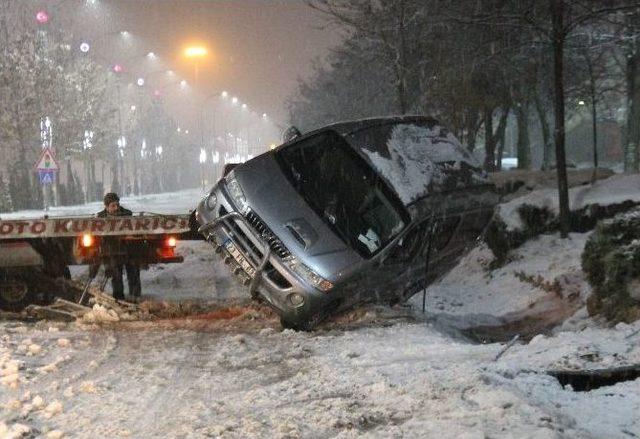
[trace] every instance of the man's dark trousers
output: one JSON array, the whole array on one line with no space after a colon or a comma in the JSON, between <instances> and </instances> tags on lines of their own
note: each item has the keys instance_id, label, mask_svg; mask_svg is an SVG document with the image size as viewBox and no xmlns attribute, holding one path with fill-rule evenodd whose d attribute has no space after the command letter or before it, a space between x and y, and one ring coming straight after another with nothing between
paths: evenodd
<instances>
[{"instance_id":1,"label":"man's dark trousers","mask_svg":"<svg viewBox=\"0 0 640 439\"><path fill-rule=\"evenodd\" d=\"M127 279L129 290L129 294L134 297L140 297L141 293L140 270L138 266L133 264L124 264L116 263L111 265L112 282L113 298L120 300L124 300L123 267L126 271Z\"/></svg>"}]
</instances>

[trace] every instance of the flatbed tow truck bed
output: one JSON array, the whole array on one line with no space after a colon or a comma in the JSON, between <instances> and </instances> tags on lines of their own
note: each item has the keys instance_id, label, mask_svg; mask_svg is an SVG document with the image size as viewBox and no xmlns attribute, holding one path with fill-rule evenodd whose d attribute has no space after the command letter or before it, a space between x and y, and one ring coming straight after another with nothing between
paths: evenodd
<instances>
[{"instance_id":1,"label":"flatbed tow truck bed","mask_svg":"<svg viewBox=\"0 0 640 439\"><path fill-rule=\"evenodd\" d=\"M105 259L114 257L144 266L161 263L182 263L184 258L175 252L177 241L181 239L197 239L198 235L192 232L190 215L164 215L143 213L130 216L99 218L92 216L49 217L9 220L0 220L0 310L19 311L31 303L51 303L56 296L76 302L83 291L76 282L70 282L69 265L84 265L95 267L89 278L95 277L96 270Z\"/></svg>"}]
</instances>

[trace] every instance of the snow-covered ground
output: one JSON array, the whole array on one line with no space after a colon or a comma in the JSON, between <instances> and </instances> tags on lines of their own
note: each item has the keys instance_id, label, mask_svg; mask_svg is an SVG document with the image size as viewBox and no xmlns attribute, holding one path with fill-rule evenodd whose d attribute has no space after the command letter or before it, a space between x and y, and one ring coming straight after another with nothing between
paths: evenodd
<instances>
[{"instance_id":1,"label":"snow-covered ground","mask_svg":"<svg viewBox=\"0 0 640 439\"><path fill-rule=\"evenodd\" d=\"M154 267L143 273L143 294L155 299L195 299L227 304L229 308L199 316L151 322L131 322L105 326L41 322L33 324L0 320L0 439L24 430L35 437L238 437L363 437L512 438L631 438L640 436L640 378L582 393L563 386L545 372L550 369L595 369L640 363L640 322L608 328L605 323L588 318L582 304L589 291L580 268L579 256L589 234L572 234L568 241L546 234L521 246L503 268L489 271L490 252L482 246L471 251L452 272L426 291L427 314L421 314L422 295L411 300L412 310L371 306L336 317L311 334L282 331L273 312L247 302L245 290L236 285L205 242L182 242L179 247L186 263ZM549 334L521 340L495 361L504 343L477 344L450 329L499 324L527 316L541 317L547 314L565 321ZM147 202L141 210L159 210ZM193 191L193 207L201 194ZM634 188L619 187L619 191L634 192ZM168 197L154 197L162 205ZM131 207L137 200L122 200Z\"/></svg>"},{"instance_id":2,"label":"snow-covered ground","mask_svg":"<svg viewBox=\"0 0 640 439\"><path fill-rule=\"evenodd\" d=\"M500 344L469 344L421 323L394 322L391 326L367 325L349 331L330 327L310 334L279 330L275 319L250 312L223 323L190 321L144 324L103 329L8 323L0 324L0 374L2 378L0 397L0 417L9 430L23 425L40 433L62 432L68 437L186 437L413 437L456 438L514 437L559 438L563 437L626 438L640 435L640 379L586 392L574 392L543 372L548 368L585 366L596 367L640 361L639 335L626 339L640 324L562 332L552 337L538 336L527 344L516 345L495 362Z\"/></svg>"}]
</instances>

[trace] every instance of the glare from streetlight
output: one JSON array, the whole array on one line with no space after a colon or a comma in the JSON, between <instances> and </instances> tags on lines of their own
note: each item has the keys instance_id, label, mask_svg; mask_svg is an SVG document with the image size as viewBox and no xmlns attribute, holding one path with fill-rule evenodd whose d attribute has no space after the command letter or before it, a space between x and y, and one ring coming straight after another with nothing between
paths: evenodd
<instances>
[{"instance_id":1,"label":"glare from streetlight","mask_svg":"<svg viewBox=\"0 0 640 439\"><path fill-rule=\"evenodd\" d=\"M90 45L86 42L82 42L79 47L81 52L85 53L89 52L90 48Z\"/></svg>"},{"instance_id":2,"label":"glare from streetlight","mask_svg":"<svg viewBox=\"0 0 640 439\"><path fill-rule=\"evenodd\" d=\"M242 109L246 110L247 108L247 104L243 103L242 105Z\"/></svg>"},{"instance_id":3,"label":"glare from streetlight","mask_svg":"<svg viewBox=\"0 0 640 439\"><path fill-rule=\"evenodd\" d=\"M180 80L180 86L184 88L184 86L185 88L188 84L186 80L182 80L181 82Z\"/></svg>"},{"instance_id":4,"label":"glare from streetlight","mask_svg":"<svg viewBox=\"0 0 640 439\"><path fill-rule=\"evenodd\" d=\"M144 78L141 77L137 79L137 85L141 87L144 86L145 82Z\"/></svg>"},{"instance_id":5,"label":"glare from streetlight","mask_svg":"<svg viewBox=\"0 0 640 439\"><path fill-rule=\"evenodd\" d=\"M120 35L123 37L127 37L131 34L128 31L124 30L120 32Z\"/></svg>"},{"instance_id":6,"label":"glare from streetlight","mask_svg":"<svg viewBox=\"0 0 640 439\"><path fill-rule=\"evenodd\" d=\"M135 105L131 105L130 109L133 113L134 112L136 111L136 107Z\"/></svg>"},{"instance_id":7,"label":"glare from streetlight","mask_svg":"<svg viewBox=\"0 0 640 439\"><path fill-rule=\"evenodd\" d=\"M239 103L238 102L238 98L234 96L232 99L232 103L235 104Z\"/></svg>"},{"instance_id":8,"label":"glare from streetlight","mask_svg":"<svg viewBox=\"0 0 640 439\"><path fill-rule=\"evenodd\" d=\"M155 53L153 52L149 52L147 55L147 57L151 59L155 59L156 57Z\"/></svg>"},{"instance_id":9,"label":"glare from streetlight","mask_svg":"<svg viewBox=\"0 0 640 439\"><path fill-rule=\"evenodd\" d=\"M203 164L206 162L207 158L207 154L205 149L203 148L200 149L199 161L202 165Z\"/></svg>"},{"instance_id":10,"label":"glare from streetlight","mask_svg":"<svg viewBox=\"0 0 640 439\"><path fill-rule=\"evenodd\" d=\"M36 13L36 21L37 19L38 23L43 24L47 23L49 20L49 16L46 11L42 10L41 10Z\"/></svg>"},{"instance_id":11,"label":"glare from streetlight","mask_svg":"<svg viewBox=\"0 0 640 439\"><path fill-rule=\"evenodd\" d=\"M584 100L579 100L578 103L578 105L582 106L586 105L585 104Z\"/></svg>"},{"instance_id":12,"label":"glare from streetlight","mask_svg":"<svg viewBox=\"0 0 640 439\"><path fill-rule=\"evenodd\" d=\"M184 52L185 57L190 58L200 58L205 57L208 53L207 49L205 47L201 46L190 46L185 49Z\"/></svg>"},{"instance_id":13,"label":"glare from streetlight","mask_svg":"<svg viewBox=\"0 0 640 439\"><path fill-rule=\"evenodd\" d=\"M262 116L263 119L267 119L267 114L265 113L263 113Z\"/></svg>"},{"instance_id":14,"label":"glare from streetlight","mask_svg":"<svg viewBox=\"0 0 640 439\"><path fill-rule=\"evenodd\" d=\"M226 99L228 97L228 93L227 91L223 91L221 94L222 97Z\"/></svg>"},{"instance_id":15,"label":"glare from streetlight","mask_svg":"<svg viewBox=\"0 0 640 439\"><path fill-rule=\"evenodd\" d=\"M122 73L124 71L124 67L123 66L119 64L115 64L112 68L112 70L116 73Z\"/></svg>"}]
</instances>

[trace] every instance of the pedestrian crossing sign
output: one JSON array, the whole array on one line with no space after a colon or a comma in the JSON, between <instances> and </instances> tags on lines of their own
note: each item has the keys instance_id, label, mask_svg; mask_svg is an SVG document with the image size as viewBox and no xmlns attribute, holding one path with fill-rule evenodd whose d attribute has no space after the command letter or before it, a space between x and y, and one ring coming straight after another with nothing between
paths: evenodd
<instances>
[{"instance_id":1,"label":"pedestrian crossing sign","mask_svg":"<svg viewBox=\"0 0 640 439\"><path fill-rule=\"evenodd\" d=\"M35 165L36 170L41 171L51 171L51 172L59 170L59 166L51 149L47 147L42 150L42 153L39 159Z\"/></svg>"},{"instance_id":2,"label":"pedestrian crossing sign","mask_svg":"<svg viewBox=\"0 0 640 439\"><path fill-rule=\"evenodd\" d=\"M41 184L46 185L53 184L54 180L54 171L50 170L38 170L39 179Z\"/></svg>"}]
</instances>

